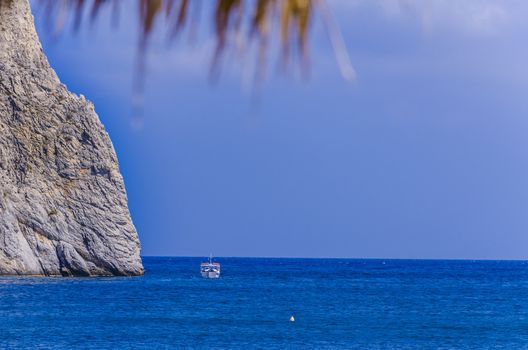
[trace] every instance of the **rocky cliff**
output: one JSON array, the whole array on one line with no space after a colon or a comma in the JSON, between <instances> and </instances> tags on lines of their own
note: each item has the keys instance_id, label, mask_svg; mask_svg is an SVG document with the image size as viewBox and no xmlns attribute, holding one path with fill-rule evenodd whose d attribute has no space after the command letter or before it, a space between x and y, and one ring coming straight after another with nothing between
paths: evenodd
<instances>
[{"instance_id":1,"label":"rocky cliff","mask_svg":"<svg viewBox=\"0 0 528 350\"><path fill-rule=\"evenodd\" d=\"M129 214L125 189L113 146L91 103L83 97L74 95L61 83L45 57L35 30L28 0L0 0L0 274L29 275L139 275L143 273L138 236Z\"/></svg>"}]
</instances>

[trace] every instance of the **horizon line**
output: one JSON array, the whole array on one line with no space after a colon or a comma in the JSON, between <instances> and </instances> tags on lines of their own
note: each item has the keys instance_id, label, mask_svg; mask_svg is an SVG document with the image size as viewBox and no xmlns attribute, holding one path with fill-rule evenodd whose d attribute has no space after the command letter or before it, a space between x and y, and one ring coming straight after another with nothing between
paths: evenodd
<instances>
[{"instance_id":1,"label":"horizon line","mask_svg":"<svg viewBox=\"0 0 528 350\"><path fill-rule=\"evenodd\" d=\"M293 260L297 259L308 260L389 260L434 261L520 261L518 262L528 261L528 258L521 259L521 258L516 259L514 258L507 259L493 258L476 258L478 259L470 258L391 258L369 257L294 257L264 256L213 256L213 258L232 259L230 258L249 259L286 259ZM177 255L176 255L141 255L141 258L208 258L208 256Z\"/></svg>"}]
</instances>

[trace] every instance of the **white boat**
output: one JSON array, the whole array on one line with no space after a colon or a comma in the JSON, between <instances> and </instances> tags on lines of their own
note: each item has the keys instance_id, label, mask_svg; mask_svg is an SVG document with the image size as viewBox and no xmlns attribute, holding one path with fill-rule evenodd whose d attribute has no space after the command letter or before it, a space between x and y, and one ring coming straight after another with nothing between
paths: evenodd
<instances>
[{"instance_id":1,"label":"white boat","mask_svg":"<svg viewBox=\"0 0 528 350\"><path fill-rule=\"evenodd\" d=\"M212 255L211 255L208 262L202 262L200 266L200 270L202 277L207 278L219 278L220 276L220 264L212 261Z\"/></svg>"}]
</instances>

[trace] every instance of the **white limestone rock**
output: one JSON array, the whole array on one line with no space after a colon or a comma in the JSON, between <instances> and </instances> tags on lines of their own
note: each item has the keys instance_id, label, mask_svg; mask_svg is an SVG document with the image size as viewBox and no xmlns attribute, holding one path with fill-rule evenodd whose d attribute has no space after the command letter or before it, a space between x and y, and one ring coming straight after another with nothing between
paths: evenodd
<instances>
[{"instance_id":1,"label":"white limestone rock","mask_svg":"<svg viewBox=\"0 0 528 350\"><path fill-rule=\"evenodd\" d=\"M48 63L35 30L28 0L0 0L0 275L75 275L86 276L109 275L143 275L138 235L130 217L125 189L113 146L91 103L67 90Z\"/></svg>"}]
</instances>

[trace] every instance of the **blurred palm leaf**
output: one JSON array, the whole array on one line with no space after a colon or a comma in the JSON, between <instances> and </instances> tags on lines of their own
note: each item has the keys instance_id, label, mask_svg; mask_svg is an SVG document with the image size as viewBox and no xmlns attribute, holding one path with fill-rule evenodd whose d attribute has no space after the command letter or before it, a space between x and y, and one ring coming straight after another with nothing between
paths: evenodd
<instances>
[{"instance_id":1,"label":"blurred palm leaf","mask_svg":"<svg viewBox=\"0 0 528 350\"><path fill-rule=\"evenodd\" d=\"M347 79L353 79L355 75L340 33L332 18L324 0L214 0L207 4L212 5L212 21L215 39L215 47L211 65L213 76L219 72L220 62L228 47L243 51L256 45L255 82L264 79L267 64L267 55L272 44L277 44L281 64L286 68L293 57L303 73L307 73L309 69L309 59L308 37L315 13L319 14L328 32L342 76ZM139 19L140 33L138 45L138 70L135 86L135 100L138 105L142 105L143 85L145 66L145 56L150 38L157 23L162 22L166 24L170 38L174 38L187 29L199 26L198 7L203 0L136 0L139 7ZM86 22L93 23L102 11L111 10L114 24L118 23L120 6L125 0L37 0L44 10L45 19L55 34L64 30L65 23L71 22L75 32ZM14 0L0 0L0 4L7 3Z\"/></svg>"},{"instance_id":2,"label":"blurred palm leaf","mask_svg":"<svg viewBox=\"0 0 528 350\"><path fill-rule=\"evenodd\" d=\"M280 56L285 66L292 56L296 56L304 70L308 69L307 61L308 55L308 36L316 8L318 8L327 27L331 27L329 31L331 39L335 45L336 28L333 24L331 17L325 14L326 8L325 0L215 0L214 4L213 25L216 42L215 52L213 56L212 67L217 69L217 63L229 45L240 47L236 43L242 40L248 45L253 41L257 41L258 61L257 68L264 70L266 53L273 35L277 37L280 44ZM196 25L191 15L191 0L136 0L139 7L139 18L141 33L138 47L142 55L145 51L158 18L165 14L172 38L189 26ZM105 6L111 9L115 22L118 18L119 6L122 0L38 0L45 9L46 18L54 23L54 32L61 31L69 16L73 16L74 29L77 30L86 19L83 16L85 8L89 9L88 14L90 23L94 21ZM351 64L342 59L339 63L341 70L345 69L350 71ZM343 43L338 43L335 53L342 56L344 48ZM203 0L193 0L192 4L198 4ZM350 74L344 74L345 78L350 78Z\"/></svg>"}]
</instances>

